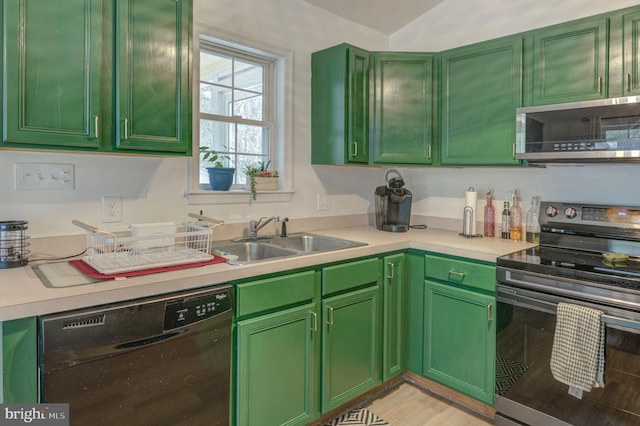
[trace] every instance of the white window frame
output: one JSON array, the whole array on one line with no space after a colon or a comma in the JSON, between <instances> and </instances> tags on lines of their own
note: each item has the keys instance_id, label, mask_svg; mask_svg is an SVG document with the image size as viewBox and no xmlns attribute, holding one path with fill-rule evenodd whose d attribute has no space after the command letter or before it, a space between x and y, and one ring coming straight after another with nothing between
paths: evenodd
<instances>
[{"instance_id":1,"label":"white window frame","mask_svg":"<svg viewBox=\"0 0 640 426\"><path fill-rule=\"evenodd\" d=\"M188 188L185 195L190 205L218 204L243 204L261 202L289 202L293 196L292 185L292 101L292 82L293 53L234 35L212 28L194 25L193 50L193 70L192 74L193 84L193 154L189 161L189 173ZM273 99L268 99L275 111L275 119L270 136L270 155L273 170L277 168L280 178L280 189L258 194L256 200L252 199L250 192L242 188L233 188L229 191L211 191L199 183L200 158L199 153L200 120L199 95L201 38L213 43L232 49L240 49L252 54L273 58L275 62L276 88L273 94Z\"/></svg>"}]
</instances>

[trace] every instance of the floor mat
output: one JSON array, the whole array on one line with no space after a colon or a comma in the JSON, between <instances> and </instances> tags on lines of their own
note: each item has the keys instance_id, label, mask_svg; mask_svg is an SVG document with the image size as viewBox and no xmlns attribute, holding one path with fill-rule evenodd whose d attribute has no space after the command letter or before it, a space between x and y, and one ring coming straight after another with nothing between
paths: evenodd
<instances>
[{"instance_id":1,"label":"floor mat","mask_svg":"<svg viewBox=\"0 0 640 426\"><path fill-rule=\"evenodd\" d=\"M364 408L359 409L355 409L325 424L324 426L386 426L390 424L374 415L375 414Z\"/></svg>"},{"instance_id":2,"label":"floor mat","mask_svg":"<svg viewBox=\"0 0 640 426\"><path fill-rule=\"evenodd\" d=\"M496 357L496 391L498 395L504 395L518 379L524 375L528 368L525 364L512 361L501 357Z\"/></svg>"}]
</instances>

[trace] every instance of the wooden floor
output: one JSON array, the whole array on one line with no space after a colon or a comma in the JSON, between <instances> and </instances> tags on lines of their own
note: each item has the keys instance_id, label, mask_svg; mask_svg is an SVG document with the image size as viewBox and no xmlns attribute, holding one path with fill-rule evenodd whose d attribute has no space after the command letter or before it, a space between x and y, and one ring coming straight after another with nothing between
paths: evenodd
<instances>
[{"instance_id":1,"label":"wooden floor","mask_svg":"<svg viewBox=\"0 0 640 426\"><path fill-rule=\"evenodd\" d=\"M476 414L427 391L423 391L408 383L404 383L370 403L366 408L377 416L386 421L392 426L436 426L492 425L492 421L481 417Z\"/></svg>"}]
</instances>

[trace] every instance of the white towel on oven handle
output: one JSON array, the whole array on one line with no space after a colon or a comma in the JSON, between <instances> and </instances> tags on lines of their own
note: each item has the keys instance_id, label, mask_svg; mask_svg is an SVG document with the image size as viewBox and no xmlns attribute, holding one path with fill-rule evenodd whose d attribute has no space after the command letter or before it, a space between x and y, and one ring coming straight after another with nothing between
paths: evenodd
<instances>
[{"instance_id":1,"label":"white towel on oven handle","mask_svg":"<svg viewBox=\"0 0 640 426\"><path fill-rule=\"evenodd\" d=\"M594 387L604 387L605 347L605 326L601 319L603 312L593 308L560 302L557 309L557 319L551 358L551 371L555 379L570 386L589 392Z\"/></svg>"}]
</instances>

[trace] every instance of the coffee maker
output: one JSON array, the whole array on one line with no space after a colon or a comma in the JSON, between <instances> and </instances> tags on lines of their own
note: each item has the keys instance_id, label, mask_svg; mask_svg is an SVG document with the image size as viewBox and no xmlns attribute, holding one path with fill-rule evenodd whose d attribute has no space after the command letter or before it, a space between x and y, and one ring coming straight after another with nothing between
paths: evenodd
<instances>
[{"instance_id":1,"label":"coffee maker","mask_svg":"<svg viewBox=\"0 0 640 426\"><path fill-rule=\"evenodd\" d=\"M402 177L398 171L394 169L387 170L385 178L386 185L375 188L375 209L376 229L391 232L408 232L411 210L412 195L409 190L403 187L405 183Z\"/></svg>"}]
</instances>

